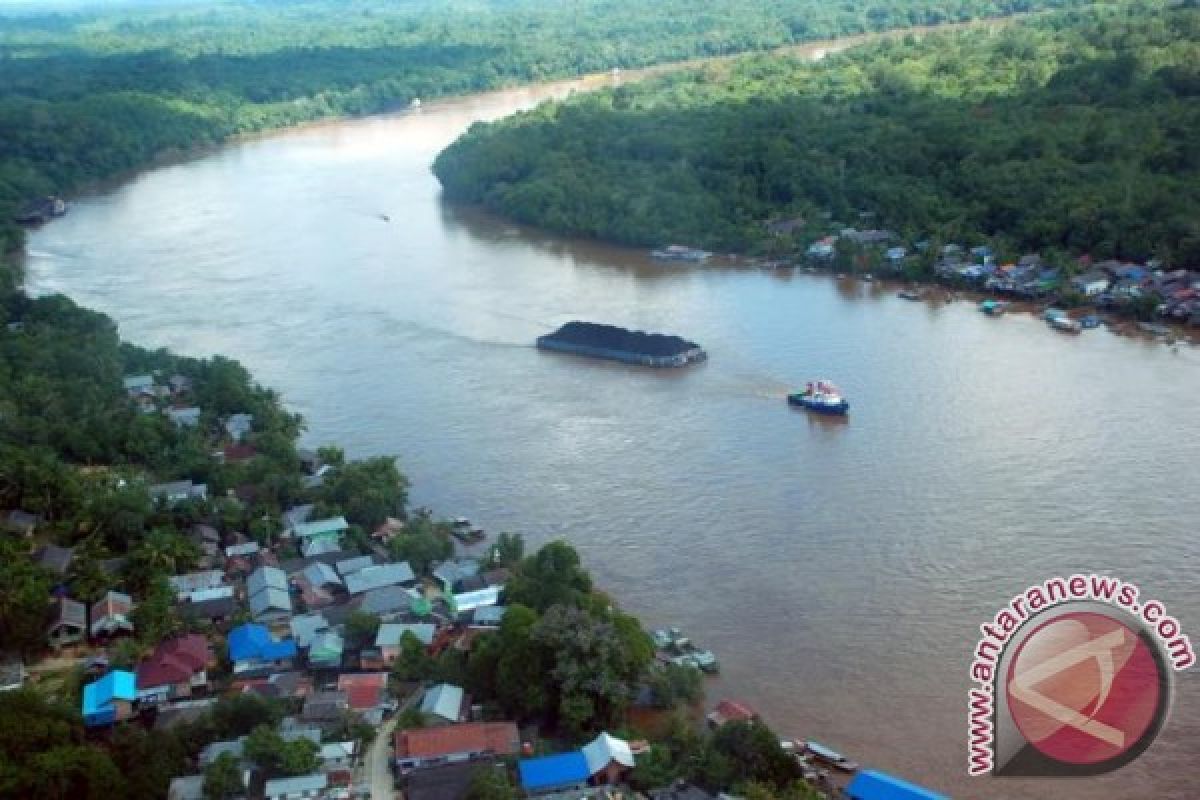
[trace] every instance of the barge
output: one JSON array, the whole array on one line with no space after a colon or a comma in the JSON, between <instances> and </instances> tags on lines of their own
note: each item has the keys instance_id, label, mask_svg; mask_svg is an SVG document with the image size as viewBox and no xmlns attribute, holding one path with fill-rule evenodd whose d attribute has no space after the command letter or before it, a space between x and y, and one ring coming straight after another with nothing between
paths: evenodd
<instances>
[{"instance_id":1,"label":"barge","mask_svg":"<svg viewBox=\"0 0 1200 800\"><path fill-rule=\"evenodd\" d=\"M562 352L649 367L681 367L706 360L707 355L700 345L677 336L629 330L615 326L577 321L564 324L558 331L537 338L536 345L539 349Z\"/></svg>"},{"instance_id":2,"label":"barge","mask_svg":"<svg viewBox=\"0 0 1200 800\"><path fill-rule=\"evenodd\" d=\"M700 249L682 245L672 244L662 248L652 250L651 255L655 260L664 261L674 261L696 263L701 263L709 259L712 253Z\"/></svg>"}]
</instances>

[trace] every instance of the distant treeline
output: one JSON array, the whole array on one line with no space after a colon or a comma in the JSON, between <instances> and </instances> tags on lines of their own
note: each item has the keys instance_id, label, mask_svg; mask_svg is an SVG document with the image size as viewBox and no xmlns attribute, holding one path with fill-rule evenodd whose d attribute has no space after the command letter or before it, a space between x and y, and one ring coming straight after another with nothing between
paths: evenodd
<instances>
[{"instance_id":1,"label":"distant treeline","mask_svg":"<svg viewBox=\"0 0 1200 800\"><path fill-rule=\"evenodd\" d=\"M132 6L67 13L0 13L0 254L14 250L22 239L10 219L30 198L71 189L143 165L163 153L218 142L231 135L336 115L360 115L404 107L414 98L465 92L578 73L771 47L808 39L1082 4L1085 0L868 0L852 4L831 4L823 0L711 0L699 11L691 0L581 0L564 5L533 0L417 1L310 0L306 2L235 2Z\"/></svg>"},{"instance_id":2,"label":"distant treeline","mask_svg":"<svg viewBox=\"0 0 1200 800\"><path fill-rule=\"evenodd\" d=\"M1200 12L1194 3L1132 2L1065 12L996 28L888 40L811 64L780 56L756 56L566 100L494 124L477 126L438 157L434 169L450 198L480 204L522 221L559 231L642 245L677 241L699 246L750 250L779 245L763 222L779 218L857 222L861 212L909 237L959 241L993 237L1011 248L1060 249L1102 256L1159 257L1177 265L1200 265Z\"/></svg>"}]
</instances>

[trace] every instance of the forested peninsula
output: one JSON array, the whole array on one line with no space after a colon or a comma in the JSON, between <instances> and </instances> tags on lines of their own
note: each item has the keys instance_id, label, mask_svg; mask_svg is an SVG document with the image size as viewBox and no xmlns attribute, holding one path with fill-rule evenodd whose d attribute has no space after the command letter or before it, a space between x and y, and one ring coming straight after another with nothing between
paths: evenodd
<instances>
[{"instance_id":1,"label":"forested peninsula","mask_svg":"<svg viewBox=\"0 0 1200 800\"><path fill-rule=\"evenodd\" d=\"M988 242L1010 252L1061 251L1107 258L1158 258L1167 265L1190 266L1200 261L1200 31L1200 12L1194 3L1131 2L1053 14L1002 27L887 40L810 63L778 55L753 56L552 103L493 124L477 125L438 157L434 168L448 195L551 230L643 246L675 241L711 248L759 252L782 246L772 219L858 221L864 214L908 240Z\"/></svg>"},{"instance_id":2,"label":"forested peninsula","mask_svg":"<svg viewBox=\"0 0 1200 800\"><path fill-rule=\"evenodd\" d=\"M28 202L46 195L66 195L83 185L143 166L160 156L221 142L231 136L333 116L362 115L405 108L411 101L599 71L780 46L808 40L1084 4L1086 0L870 0L842 7L817 0L712 0L699 14L688 0L666 0L650 4L619 0L583 0L566 5L525 0L378 3L371 0L308 0L260 3L235 1L142 7L119 5L70 13L0 13L0 254L20 249L20 232L12 220Z\"/></svg>"}]
</instances>

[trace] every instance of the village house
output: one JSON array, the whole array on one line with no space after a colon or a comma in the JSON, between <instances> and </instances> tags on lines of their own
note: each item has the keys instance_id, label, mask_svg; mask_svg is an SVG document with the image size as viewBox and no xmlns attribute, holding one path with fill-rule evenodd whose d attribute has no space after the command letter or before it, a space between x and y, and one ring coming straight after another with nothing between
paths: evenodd
<instances>
[{"instance_id":1,"label":"village house","mask_svg":"<svg viewBox=\"0 0 1200 800\"><path fill-rule=\"evenodd\" d=\"M167 800L207 800L204 790L205 774L174 777L169 786Z\"/></svg>"},{"instance_id":2,"label":"village house","mask_svg":"<svg viewBox=\"0 0 1200 800\"><path fill-rule=\"evenodd\" d=\"M314 636L308 649L307 655L310 666L314 668L335 669L341 666L345 647L343 637L335 630L324 630Z\"/></svg>"},{"instance_id":3,"label":"village house","mask_svg":"<svg viewBox=\"0 0 1200 800\"><path fill-rule=\"evenodd\" d=\"M85 727L99 727L106 726L131 718L133 711L133 705L137 698L136 676L131 672L115 670L98 680L85 686L83 690L82 705L82 713Z\"/></svg>"},{"instance_id":4,"label":"village house","mask_svg":"<svg viewBox=\"0 0 1200 800\"><path fill-rule=\"evenodd\" d=\"M719 702L713 710L705 717L711 728L718 728L728 722L757 720L760 716L746 704L727 699Z\"/></svg>"},{"instance_id":5,"label":"village house","mask_svg":"<svg viewBox=\"0 0 1200 800\"><path fill-rule=\"evenodd\" d=\"M123 379L123 387L127 394L132 398L136 398L144 396L154 398L157 394L154 376L148 374L140 375L128 376Z\"/></svg>"},{"instance_id":6,"label":"village house","mask_svg":"<svg viewBox=\"0 0 1200 800\"><path fill-rule=\"evenodd\" d=\"M265 800L310 800L323 797L329 783L328 776L322 772L317 774L272 779L265 782L263 791Z\"/></svg>"},{"instance_id":7,"label":"village house","mask_svg":"<svg viewBox=\"0 0 1200 800\"><path fill-rule=\"evenodd\" d=\"M41 522L40 516L29 512L17 509L8 511L3 520L3 530L30 539Z\"/></svg>"},{"instance_id":8,"label":"village house","mask_svg":"<svg viewBox=\"0 0 1200 800\"><path fill-rule=\"evenodd\" d=\"M46 636L49 646L56 650L83 641L87 631L86 618L87 611L84 604L64 596L55 599L51 606L50 616Z\"/></svg>"},{"instance_id":9,"label":"village house","mask_svg":"<svg viewBox=\"0 0 1200 800\"><path fill-rule=\"evenodd\" d=\"M1110 276L1102 269L1094 268L1072 278L1070 282L1073 289L1088 298L1096 297L1109 289L1111 281Z\"/></svg>"},{"instance_id":10,"label":"village house","mask_svg":"<svg viewBox=\"0 0 1200 800\"><path fill-rule=\"evenodd\" d=\"M92 606L90 618L90 635L93 639L104 638L133 633L134 627L131 617L134 606L132 599L129 595L110 590Z\"/></svg>"},{"instance_id":11,"label":"village house","mask_svg":"<svg viewBox=\"0 0 1200 800\"><path fill-rule=\"evenodd\" d=\"M471 627L486 629L498 629L507 610L506 606L484 606L475 609L472 613Z\"/></svg>"},{"instance_id":12,"label":"village house","mask_svg":"<svg viewBox=\"0 0 1200 800\"><path fill-rule=\"evenodd\" d=\"M148 491L154 501L161 500L169 507L173 507L178 504L190 500L207 500L207 484L196 484L189 480L181 480L148 486Z\"/></svg>"},{"instance_id":13,"label":"village house","mask_svg":"<svg viewBox=\"0 0 1200 800\"><path fill-rule=\"evenodd\" d=\"M410 633L426 648L430 647L433 643L436 632L436 626L429 623L384 623L379 626L375 641L375 646L379 651L384 666L390 666L401 653L403 637L406 633Z\"/></svg>"},{"instance_id":14,"label":"village house","mask_svg":"<svg viewBox=\"0 0 1200 800\"><path fill-rule=\"evenodd\" d=\"M606 732L602 732L591 742L582 748L582 752L587 762L591 781L595 784L617 784L622 782L635 765L634 757L629 743L625 740L612 736Z\"/></svg>"},{"instance_id":15,"label":"village house","mask_svg":"<svg viewBox=\"0 0 1200 800\"><path fill-rule=\"evenodd\" d=\"M241 442L252 431L253 423L253 415L244 413L234 413L224 423L225 430L231 439L236 442Z\"/></svg>"},{"instance_id":16,"label":"village house","mask_svg":"<svg viewBox=\"0 0 1200 800\"><path fill-rule=\"evenodd\" d=\"M0 663L0 692L11 691L19 689L24 685L26 677L26 671L23 662L19 659L12 659Z\"/></svg>"},{"instance_id":17,"label":"village house","mask_svg":"<svg viewBox=\"0 0 1200 800\"><path fill-rule=\"evenodd\" d=\"M345 714L349 711L348 696L345 691L319 691L313 693L306 698L301 714L301 719L305 722L320 726L323 730L330 729L340 724Z\"/></svg>"},{"instance_id":18,"label":"village house","mask_svg":"<svg viewBox=\"0 0 1200 800\"><path fill-rule=\"evenodd\" d=\"M199 407L168 408L164 412L173 424L180 428L195 428L199 426L202 411Z\"/></svg>"},{"instance_id":19,"label":"village house","mask_svg":"<svg viewBox=\"0 0 1200 800\"><path fill-rule=\"evenodd\" d=\"M335 560L335 565L338 572L344 579L350 575L365 569L376 565L377 561L372 555L362 555L344 559Z\"/></svg>"},{"instance_id":20,"label":"village house","mask_svg":"<svg viewBox=\"0 0 1200 800\"><path fill-rule=\"evenodd\" d=\"M518 763L518 774L521 787L528 796L565 792L577 792L586 788L590 775L586 758L579 750L533 758L521 759Z\"/></svg>"},{"instance_id":21,"label":"village house","mask_svg":"<svg viewBox=\"0 0 1200 800\"><path fill-rule=\"evenodd\" d=\"M448 683L441 683L427 689L424 694L420 708L420 712L436 723L458 723L466 720L469 712L469 702L462 688Z\"/></svg>"},{"instance_id":22,"label":"village house","mask_svg":"<svg viewBox=\"0 0 1200 800\"><path fill-rule=\"evenodd\" d=\"M399 730L394 735L394 750L396 766L402 773L449 763L468 761L489 757L514 756L520 751L520 740L514 722L486 722L482 723L463 723L431 728Z\"/></svg>"},{"instance_id":23,"label":"village house","mask_svg":"<svg viewBox=\"0 0 1200 800\"><path fill-rule=\"evenodd\" d=\"M236 692L256 694L260 696L278 699L304 699L313 693L313 680L306 672L294 671L276 672L265 676L236 679L231 686Z\"/></svg>"},{"instance_id":24,"label":"village house","mask_svg":"<svg viewBox=\"0 0 1200 800\"><path fill-rule=\"evenodd\" d=\"M204 569L212 569L220 552L220 536L217 530L210 525L196 524L189 529L188 538L203 554L202 565Z\"/></svg>"},{"instance_id":25,"label":"village house","mask_svg":"<svg viewBox=\"0 0 1200 800\"><path fill-rule=\"evenodd\" d=\"M358 605L359 610L379 616L382 622L389 622L413 612L415 603L422 598L414 591L400 586L389 586L378 589L370 590L362 595Z\"/></svg>"},{"instance_id":26,"label":"village house","mask_svg":"<svg viewBox=\"0 0 1200 800\"><path fill-rule=\"evenodd\" d=\"M919 786L884 773L872 770L861 770L856 774L844 791L847 800L950 800L947 796Z\"/></svg>"},{"instance_id":27,"label":"village house","mask_svg":"<svg viewBox=\"0 0 1200 800\"><path fill-rule=\"evenodd\" d=\"M280 641L273 638L267 628L260 624L247 623L232 629L227 638L229 656L235 675L290 669L297 654L296 643L289 639Z\"/></svg>"},{"instance_id":28,"label":"village house","mask_svg":"<svg viewBox=\"0 0 1200 800\"><path fill-rule=\"evenodd\" d=\"M337 685L338 691L345 693L349 709L360 714L368 724L377 725L381 724L384 711L390 706L387 689L388 685L388 674L383 672L373 673L345 673L339 676Z\"/></svg>"},{"instance_id":29,"label":"village house","mask_svg":"<svg viewBox=\"0 0 1200 800\"><path fill-rule=\"evenodd\" d=\"M216 665L216 659L206 637L198 634L190 634L163 641L145 658L137 666L138 699L148 703L159 704L172 700L189 699L194 693L207 689L208 682L207 670Z\"/></svg>"},{"instance_id":30,"label":"village house","mask_svg":"<svg viewBox=\"0 0 1200 800\"><path fill-rule=\"evenodd\" d=\"M247 580L247 598L251 613L256 620L262 622L279 622L288 619L292 612L291 598L286 574L276 567L261 566L250 574Z\"/></svg>"},{"instance_id":31,"label":"village house","mask_svg":"<svg viewBox=\"0 0 1200 800\"><path fill-rule=\"evenodd\" d=\"M357 741L342 741L323 744L319 753L319 757L321 761L321 769L326 772L351 768L354 766L357 750Z\"/></svg>"},{"instance_id":32,"label":"village house","mask_svg":"<svg viewBox=\"0 0 1200 800\"><path fill-rule=\"evenodd\" d=\"M389 586L410 585L416 582L416 576L407 562L394 563L367 567L345 576L346 590L352 595L360 595L372 590L383 588Z\"/></svg>"},{"instance_id":33,"label":"village house","mask_svg":"<svg viewBox=\"0 0 1200 800\"><path fill-rule=\"evenodd\" d=\"M52 544L46 544L34 551L33 560L40 566L61 577L66 575L73 560L74 554L73 548L67 548Z\"/></svg>"},{"instance_id":34,"label":"village house","mask_svg":"<svg viewBox=\"0 0 1200 800\"><path fill-rule=\"evenodd\" d=\"M176 603L176 609L184 620L198 622L203 621L213 625L223 623L231 619L238 610L232 586L225 586L190 593Z\"/></svg>"},{"instance_id":35,"label":"village house","mask_svg":"<svg viewBox=\"0 0 1200 800\"><path fill-rule=\"evenodd\" d=\"M301 523L295 525L285 534L297 539L302 553L306 556L312 555L319 550L323 552L331 552L341 549L341 534L350 527L344 517L336 517Z\"/></svg>"},{"instance_id":36,"label":"village house","mask_svg":"<svg viewBox=\"0 0 1200 800\"><path fill-rule=\"evenodd\" d=\"M232 595L232 588L225 583L225 575L221 570L211 569L167 577L168 583L176 593L177 599L182 601L199 599L200 597L208 598L213 595L203 594L215 589L226 590Z\"/></svg>"}]
</instances>

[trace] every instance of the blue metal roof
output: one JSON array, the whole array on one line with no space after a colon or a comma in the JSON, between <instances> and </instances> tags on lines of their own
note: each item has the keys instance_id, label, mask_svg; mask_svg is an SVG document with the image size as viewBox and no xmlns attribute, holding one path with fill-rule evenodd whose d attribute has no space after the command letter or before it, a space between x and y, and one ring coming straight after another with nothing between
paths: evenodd
<instances>
[{"instance_id":1,"label":"blue metal roof","mask_svg":"<svg viewBox=\"0 0 1200 800\"><path fill-rule=\"evenodd\" d=\"M137 699L136 674L127 671L113 670L98 680L85 686L83 691L82 710L85 722L89 724L106 724L113 721L115 714L112 704L114 700L123 700L131 702Z\"/></svg>"},{"instance_id":2,"label":"blue metal roof","mask_svg":"<svg viewBox=\"0 0 1200 800\"><path fill-rule=\"evenodd\" d=\"M586 783L590 775L586 758L580 750L568 753L560 754L538 758L520 760L518 766L522 788L528 791L540 791Z\"/></svg>"},{"instance_id":3,"label":"blue metal roof","mask_svg":"<svg viewBox=\"0 0 1200 800\"><path fill-rule=\"evenodd\" d=\"M845 791L852 800L951 800L948 796L930 790L878 771L866 770L857 773Z\"/></svg>"},{"instance_id":4,"label":"blue metal roof","mask_svg":"<svg viewBox=\"0 0 1200 800\"><path fill-rule=\"evenodd\" d=\"M275 641L265 626L254 624L244 624L232 630L227 639L230 658L234 661L260 660L271 661L294 657L297 651L295 642L291 640Z\"/></svg>"}]
</instances>

